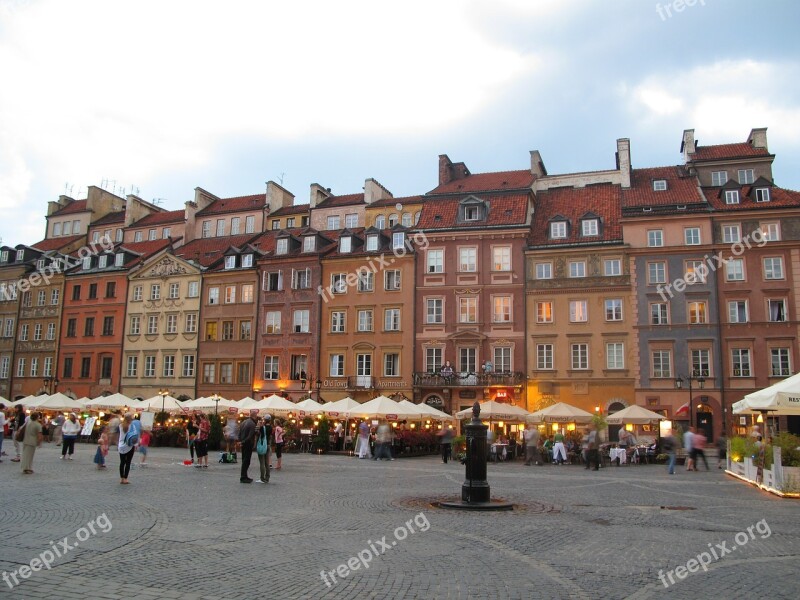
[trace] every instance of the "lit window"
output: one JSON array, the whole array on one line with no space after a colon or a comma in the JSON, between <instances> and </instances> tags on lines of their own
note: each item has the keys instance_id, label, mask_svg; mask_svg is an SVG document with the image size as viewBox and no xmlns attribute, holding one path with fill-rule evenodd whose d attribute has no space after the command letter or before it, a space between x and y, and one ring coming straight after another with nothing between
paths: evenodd
<instances>
[{"instance_id":1,"label":"lit window","mask_svg":"<svg viewBox=\"0 0 800 600\"><path fill-rule=\"evenodd\" d=\"M588 322L588 308L586 300L579 300L577 301L570 301L569 305L570 315L570 322Z\"/></svg>"}]
</instances>

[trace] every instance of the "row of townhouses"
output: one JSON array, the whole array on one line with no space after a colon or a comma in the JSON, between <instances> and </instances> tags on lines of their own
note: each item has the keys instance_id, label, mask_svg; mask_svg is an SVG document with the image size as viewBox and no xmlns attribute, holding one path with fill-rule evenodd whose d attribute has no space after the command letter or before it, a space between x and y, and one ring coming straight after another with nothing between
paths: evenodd
<instances>
[{"instance_id":1,"label":"row of townhouses","mask_svg":"<svg viewBox=\"0 0 800 600\"><path fill-rule=\"evenodd\" d=\"M681 165L633 169L629 139L617 140L615 169L550 175L538 150L530 152L530 169L472 174L464 164L439 156L438 187L419 196L397 198L375 179L367 179L361 193L340 195L313 183L308 204L298 204L290 192L270 180L264 193L225 199L199 188L183 210L167 211L131 194L124 199L94 186L81 201L63 196L48 205L44 240L0 249L0 395L13 399L58 390L78 398L118 392L145 399L166 388L175 396L261 397L281 391L294 399L309 395L331 401L348 395L361 402L380 394L408 398L452 412L489 398L534 410L559 400L605 414L635 403L677 419L690 419L715 435L734 424L729 406L746 394L794 373L798 354L800 255L800 193L776 185L765 129L753 129L743 143L699 146L692 130L683 131Z\"/></svg>"}]
</instances>

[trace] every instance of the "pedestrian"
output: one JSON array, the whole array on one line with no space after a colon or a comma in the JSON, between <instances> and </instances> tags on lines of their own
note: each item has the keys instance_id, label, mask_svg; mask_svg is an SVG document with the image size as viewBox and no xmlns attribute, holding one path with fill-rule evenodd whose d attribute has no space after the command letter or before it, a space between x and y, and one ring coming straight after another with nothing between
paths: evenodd
<instances>
[{"instance_id":1,"label":"pedestrian","mask_svg":"<svg viewBox=\"0 0 800 600\"><path fill-rule=\"evenodd\" d=\"M6 405L0 402L0 463L2 463L2 450L3 442L5 435L5 430L8 425L7 424L5 414Z\"/></svg>"},{"instance_id":2,"label":"pedestrian","mask_svg":"<svg viewBox=\"0 0 800 600\"><path fill-rule=\"evenodd\" d=\"M66 457L71 461L74 453L74 445L81 430L81 425L75 413L70 413L68 418L64 423L62 427L62 432L63 438L61 460L62 460Z\"/></svg>"},{"instance_id":3,"label":"pedestrian","mask_svg":"<svg viewBox=\"0 0 800 600\"><path fill-rule=\"evenodd\" d=\"M446 383L450 383L454 375L454 370L450 363L449 359L440 369L440 376L444 379Z\"/></svg>"},{"instance_id":4,"label":"pedestrian","mask_svg":"<svg viewBox=\"0 0 800 600\"><path fill-rule=\"evenodd\" d=\"M15 458L11 459L12 462L20 462L21 452L23 444L20 440L18 442L16 433L24 426L26 419L24 408L21 404L14 407L14 412L11 424L12 429L11 433L14 445L16 455Z\"/></svg>"},{"instance_id":5,"label":"pedestrian","mask_svg":"<svg viewBox=\"0 0 800 600\"><path fill-rule=\"evenodd\" d=\"M191 464L194 464L195 460L195 444L198 431L199 417L194 416L189 418L186 427L186 435L188 448L190 452Z\"/></svg>"},{"instance_id":6,"label":"pedestrian","mask_svg":"<svg viewBox=\"0 0 800 600\"><path fill-rule=\"evenodd\" d=\"M241 425L238 430L239 440L241 446L242 460L240 478L240 483L252 483L253 479L248 477L248 472L255 443L258 410L254 409L250 411L250 416Z\"/></svg>"},{"instance_id":7,"label":"pedestrian","mask_svg":"<svg viewBox=\"0 0 800 600\"><path fill-rule=\"evenodd\" d=\"M452 443L455 435L451 427L447 426L440 431L438 435L441 436L441 445L442 459L444 464L447 464L449 459L451 458L452 448Z\"/></svg>"},{"instance_id":8,"label":"pedestrian","mask_svg":"<svg viewBox=\"0 0 800 600\"><path fill-rule=\"evenodd\" d=\"M132 425L132 415L126 414L121 420L118 432L118 442L117 447L120 457L120 484L129 484L128 478L131 465L138 441L138 437L135 430Z\"/></svg>"},{"instance_id":9,"label":"pedestrian","mask_svg":"<svg viewBox=\"0 0 800 600\"><path fill-rule=\"evenodd\" d=\"M691 471L696 470L694 463L695 456L693 448L693 440L694 434L691 425L683 435L683 445L686 452L686 471Z\"/></svg>"},{"instance_id":10,"label":"pedestrian","mask_svg":"<svg viewBox=\"0 0 800 600\"><path fill-rule=\"evenodd\" d=\"M356 451L358 452L358 459L371 458L372 454L370 450L370 428L366 421L362 421L359 425Z\"/></svg>"},{"instance_id":11,"label":"pedestrian","mask_svg":"<svg viewBox=\"0 0 800 600\"><path fill-rule=\"evenodd\" d=\"M394 460L391 455L391 450L392 432L388 422L384 421L378 426L376 434L376 450L374 460L384 459L389 460Z\"/></svg>"},{"instance_id":12,"label":"pedestrian","mask_svg":"<svg viewBox=\"0 0 800 600\"><path fill-rule=\"evenodd\" d=\"M195 449L197 457L197 461L196 468L208 468L208 440L210 432L210 422L206 414L201 414L199 418L198 431L195 443Z\"/></svg>"},{"instance_id":13,"label":"pedestrian","mask_svg":"<svg viewBox=\"0 0 800 600\"><path fill-rule=\"evenodd\" d=\"M594 424L590 424L588 428L588 437L587 441L588 459L586 469L590 469L593 462L595 471L599 470L599 465L600 461L598 435Z\"/></svg>"},{"instance_id":14,"label":"pedestrian","mask_svg":"<svg viewBox=\"0 0 800 600\"><path fill-rule=\"evenodd\" d=\"M566 451L564 444L564 435L559 430L555 435L553 439L554 442L553 447L553 464L561 464L565 463L567 458ZM561 457L559 460L559 455Z\"/></svg>"},{"instance_id":15,"label":"pedestrian","mask_svg":"<svg viewBox=\"0 0 800 600\"><path fill-rule=\"evenodd\" d=\"M270 477L270 441L273 431L271 424L271 415L264 415L266 416L258 421L258 432L256 444L256 452L258 457L260 470L260 477L257 483L269 483Z\"/></svg>"},{"instance_id":16,"label":"pedestrian","mask_svg":"<svg viewBox=\"0 0 800 600\"><path fill-rule=\"evenodd\" d=\"M675 474L676 453L677 441L670 429L662 439L661 447L663 452L667 454L669 458L668 463L668 474L673 475Z\"/></svg>"},{"instance_id":17,"label":"pedestrian","mask_svg":"<svg viewBox=\"0 0 800 600\"><path fill-rule=\"evenodd\" d=\"M33 412L28 420L19 430L24 430L22 442L23 447L22 451L21 466L23 474L33 474L32 465L36 448L41 446L43 440L42 427L39 421L41 415L37 412Z\"/></svg>"},{"instance_id":18,"label":"pedestrian","mask_svg":"<svg viewBox=\"0 0 800 600\"><path fill-rule=\"evenodd\" d=\"M526 460L525 465L530 466L533 461L539 467L541 463L541 458L539 448L540 434L536 426L527 427L524 431L523 436L525 443Z\"/></svg>"},{"instance_id":19,"label":"pedestrian","mask_svg":"<svg viewBox=\"0 0 800 600\"><path fill-rule=\"evenodd\" d=\"M276 419L274 428L273 428L275 444L275 455L277 460L276 469L281 471L282 461L282 454L284 446L284 430L281 425L281 421Z\"/></svg>"},{"instance_id":20,"label":"pedestrian","mask_svg":"<svg viewBox=\"0 0 800 600\"><path fill-rule=\"evenodd\" d=\"M342 448L342 444L344 435L342 423L337 421L334 428L334 447L336 451L340 451Z\"/></svg>"},{"instance_id":21,"label":"pedestrian","mask_svg":"<svg viewBox=\"0 0 800 600\"><path fill-rule=\"evenodd\" d=\"M119 411L112 411L108 426L109 446L114 446L115 448L118 444L120 427L121 423L121 419Z\"/></svg>"},{"instance_id":22,"label":"pedestrian","mask_svg":"<svg viewBox=\"0 0 800 600\"><path fill-rule=\"evenodd\" d=\"M63 413L58 413L55 418L51 420L52 434L52 442L58 445L62 444L63 440L62 435L62 431L63 425L66 419Z\"/></svg>"},{"instance_id":23,"label":"pedestrian","mask_svg":"<svg viewBox=\"0 0 800 600\"><path fill-rule=\"evenodd\" d=\"M697 431L692 438L692 445L694 452L694 467L696 471L699 463L698 457L702 459L707 471L710 469L704 451L707 443L707 439L701 431Z\"/></svg>"},{"instance_id":24,"label":"pedestrian","mask_svg":"<svg viewBox=\"0 0 800 600\"><path fill-rule=\"evenodd\" d=\"M239 424L236 416L232 416L228 420L224 429L224 433L226 440L226 450L228 454L233 454L236 450L236 442L239 437Z\"/></svg>"},{"instance_id":25,"label":"pedestrian","mask_svg":"<svg viewBox=\"0 0 800 600\"><path fill-rule=\"evenodd\" d=\"M108 453L109 446L108 435L108 426L102 426L98 437L96 455L95 453L94 462L97 466L97 470L106 469L106 457Z\"/></svg>"},{"instance_id":26,"label":"pedestrian","mask_svg":"<svg viewBox=\"0 0 800 600\"><path fill-rule=\"evenodd\" d=\"M723 462L726 462L727 456L727 439L724 433L718 437L716 444L718 451L718 469L722 469Z\"/></svg>"},{"instance_id":27,"label":"pedestrian","mask_svg":"<svg viewBox=\"0 0 800 600\"><path fill-rule=\"evenodd\" d=\"M151 434L149 430L143 429L140 436L139 452L141 456L140 468L146 467L146 464L149 446L151 441Z\"/></svg>"}]
</instances>

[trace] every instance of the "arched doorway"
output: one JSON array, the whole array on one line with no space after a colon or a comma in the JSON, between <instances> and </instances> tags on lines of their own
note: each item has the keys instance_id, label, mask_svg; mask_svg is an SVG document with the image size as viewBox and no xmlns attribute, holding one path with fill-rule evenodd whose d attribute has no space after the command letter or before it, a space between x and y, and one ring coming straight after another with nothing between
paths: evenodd
<instances>
[{"instance_id":1,"label":"arched doorway","mask_svg":"<svg viewBox=\"0 0 800 600\"><path fill-rule=\"evenodd\" d=\"M714 430L713 425L713 410L711 406L705 402L701 402L697 407L695 415L695 424L697 432L702 432L709 442L712 442L714 438L713 434Z\"/></svg>"},{"instance_id":2,"label":"arched doorway","mask_svg":"<svg viewBox=\"0 0 800 600\"><path fill-rule=\"evenodd\" d=\"M608 441L618 441L619 432L623 425L614 425L608 424ZM617 412L624 409L625 405L621 402L615 402L610 403L608 407L607 415L610 416Z\"/></svg>"}]
</instances>

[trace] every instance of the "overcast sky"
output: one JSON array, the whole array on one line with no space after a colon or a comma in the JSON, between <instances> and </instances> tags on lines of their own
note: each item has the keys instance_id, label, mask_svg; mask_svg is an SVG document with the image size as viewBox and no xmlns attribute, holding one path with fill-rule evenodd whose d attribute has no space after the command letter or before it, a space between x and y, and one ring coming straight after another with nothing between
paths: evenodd
<instances>
[{"instance_id":1,"label":"overcast sky","mask_svg":"<svg viewBox=\"0 0 800 600\"><path fill-rule=\"evenodd\" d=\"M800 23L800 1L699 0L677 12L673 2L532 0L338 0L224 1L0 0L0 235L5 244L34 243L43 237L47 202L65 194L84 199L87 185L101 185L120 194L134 192L171 210L182 208L197 186L223 197L261 193L267 180L279 181L304 204L314 181L340 194L361 192L365 178L374 177L398 197L423 193L436 186L439 153L466 163L472 173L529 168L529 150L539 149L549 173L613 168L616 138L631 138L633 167L679 164L682 130L693 127L699 144L743 142L752 127L767 127L777 185L800 190L800 61L797 28Z\"/></svg>"}]
</instances>

